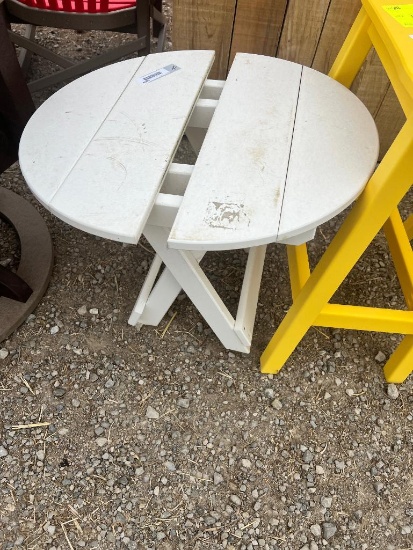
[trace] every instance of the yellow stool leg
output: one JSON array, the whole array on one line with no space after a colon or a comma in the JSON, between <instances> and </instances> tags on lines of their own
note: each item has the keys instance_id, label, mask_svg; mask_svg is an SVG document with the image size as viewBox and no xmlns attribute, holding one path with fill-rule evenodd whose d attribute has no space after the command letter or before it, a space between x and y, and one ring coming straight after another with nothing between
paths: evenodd
<instances>
[{"instance_id":1,"label":"yellow stool leg","mask_svg":"<svg viewBox=\"0 0 413 550\"><path fill-rule=\"evenodd\" d=\"M404 223L404 225L409 241L413 239L413 215L410 215Z\"/></svg>"},{"instance_id":2,"label":"yellow stool leg","mask_svg":"<svg viewBox=\"0 0 413 550\"><path fill-rule=\"evenodd\" d=\"M349 88L362 65L372 45L371 39L369 37L368 32L371 22L363 8L362 7L351 28L349 33L339 52L335 61L328 75Z\"/></svg>"},{"instance_id":3,"label":"yellow stool leg","mask_svg":"<svg viewBox=\"0 0 413 550\"><path fill-rule=\"evenodd\" d=\"M287 250L288 263L289 267L291 291L293 300L299 293L310 276L310 271L306 243L297 246L289 245L286 246Z\"/></svg>"},{"instance_id":4,"label":"yellow stool leg","mask_svg":"<svg viewBox=\"0 0 413 550\"><path fill-rule=\"evenodd\" d=\"M388 383L402 383L413 370L413 335L409 335L405 336L398 348L394 351L384 368L384 374Z\"/></svg>"},{"instance_id":5,"label":"yellow stool leg","mask_svg":"<svg viewBox=\"0 0 413 550\"><path fill-rule=\"evenodd\" d=\"M384 229L385 233L393 259L400 283L408 308L413 310L413 252L402 220L397 208L389 218L384 225Z\"/></svg>"}]
</instances>

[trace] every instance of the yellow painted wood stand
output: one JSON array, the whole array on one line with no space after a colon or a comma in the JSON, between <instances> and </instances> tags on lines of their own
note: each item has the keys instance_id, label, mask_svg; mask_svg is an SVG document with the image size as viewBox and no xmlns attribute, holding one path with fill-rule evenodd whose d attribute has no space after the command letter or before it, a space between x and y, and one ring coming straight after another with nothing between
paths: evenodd
<instances>
[{"instance_id":1,"label":"yellow painted wood stand","mask_svg":"<svg viewBox=\"0 0 413 550\"><path fill-rule=\"evenodd\" d=\"M362 0L362 7L337 57L329 74L344 85L350 87L371 48L374 48L384 67L406 117L406 121L333 240L312 273L310 274L306 245L288 246L288 256L293 300L293 304L265 350L261 358L261 369L263 373L275 373L280 370L295 348L312 325L328 327L375 331L405 334L404 339L385 365L384 374L388 382L402 383L413 370L413 252L409 241L413 236L413 216L403 222L399 213L398 205L413 183L413 5L410 0L401 0L390 6L388 0ZM408 310L398 310L329 303L330 299L377 234L383 227L406 303Z\"/></svg>"}]
</instances>

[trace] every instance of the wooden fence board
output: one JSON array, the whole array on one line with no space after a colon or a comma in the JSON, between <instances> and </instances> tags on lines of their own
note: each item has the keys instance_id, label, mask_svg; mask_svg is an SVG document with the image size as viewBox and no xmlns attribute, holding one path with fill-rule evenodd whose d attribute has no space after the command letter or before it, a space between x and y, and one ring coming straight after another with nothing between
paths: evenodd
<instances>
[{"instance_id":1,"label":"wooden fence board","mask_svg":"<svg viewBox=\"0 0 413 550\"><path fill-rule=\"evenodd\" d=\"M374 118L375 117L386 95L390 85L389 81L381 62L376 52L373 49L369 54L359 74L353 84L351 89L363 102L369 110Z\"/></svg>"},{"instance_id":2,"label":"wooden fence board","mask_svg":"<svg viewBox=\"0 0 413 550\"><path fill-rule=\"evenodd\" d=\"M275 56L277 49L285 15L287 4L287 0L256 0L252 3L251 0L238 0L236 10L236 15L234 26L230 56L230 66L236 53L241 52L254 53Z\"/></svg>"},{"instance_id":3,"label":"wooden fence board","mask_svg":"<svg viewBox=\"0 0 413 550\"><path fill-rule=\"evenodd\" d=\"M378 128L380 139L380 158L382 158L390 146L406 119L402 109L394 91L390 85L375 118L375 121Z\"/></svg>"},{"instance_id":4,"label":"wooden fence board","mask_svg":"<svg viewBox=\"0 0 413 550\"><path fill-rule=\"evenodd\" d=\"M329 6L330 0L305 1L301 0L289 0L287 11L281 35L279 47L276 55L280 58L298 62L304 65L311 66L313 61L326 15Z\"/></svg>"},{"instance_id":5,"label":"wooden fence board","mask_svg":"<svg viewBox=\"0 0 413 550\"><path fill-rule=\"evenodd\" d=\"M236 0L173 0L173 23L172 38L174 50L193 49L208 49L215 50L216 54L215 62L210 74L211 78L225 79L227 73L236 5Z\"/></svg>"},{"instance_id":6,"label":"wooden fence board","mask_svg":"<svg viewBox=\"0 0 413 550\"><path fill-rule=\"evenodd\" d=\"M344 3L343 0L331 0L320 38L312 65L313 68L324 73L328 73L343 42L355 19L360 8L360 0L348 0Z\"/></svg>"}]
</instances>

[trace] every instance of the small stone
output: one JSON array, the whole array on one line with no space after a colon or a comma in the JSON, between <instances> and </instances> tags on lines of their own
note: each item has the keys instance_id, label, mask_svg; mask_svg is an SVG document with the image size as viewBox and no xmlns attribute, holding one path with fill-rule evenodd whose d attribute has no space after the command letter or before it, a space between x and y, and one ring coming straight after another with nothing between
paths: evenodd
<instances>
[{"instance_id":1,"label":"small stone","mask_svg":"<svg viewBox=\"0 0 413 550\"><path fill-rule=\"evenodd\" d=\"M128 482L128 478L125 476L121 476L118 481L119 484L125 486L127 486L129 481ZM123 515L119 513L116 518L118 522L119 520L120 522L119 516L123 517ZM123 523L126 521L120 521Z\"/></svg>"},{"instance_id":2,"label":"small stone","mask_svg":"<svg viewBox=\"0 0 413 550\"><path fill-rule=\"evenodd\" d=\"M58 333L59 332L59 328L56 324L56 326L54 326L50 329L50 333L53 335Z\"/></svg>"},{"instance_id":3,"label":"small stone","mask_svg":"<svg viewBox=\"0 0 413 550\"><path fill-rule=\"evenodd\" d=\"M1 349L0 350L0 359L4 359L9 355L9 351L7 349L3 348Z\"/></svg>"},{"instance_id":4,"label":"small stone","mask_svg":"<svg viewBox=\"0 0 413 550\"><path fill-rule=\"evenodd\" d=\"M379 351L375 357L375 360L378 362L384 362L386 358L385 354L383 352Z\"/></svg>"},{"instance_id":5,"label":"small stone","mask_svg":"<svg viewBox=\"0 0 413 550\"><path fill-rule=\"evenodd\" d=\"M251 461L248 459L242 459L241 462L242 467L247 468L251 468Z\"/></svg>"},{"instance_id":6,"label":"small stone","mask_svg":"<svg viewBox=\"0 0 413 550\"><path fill-rule=\"evenodd\" d=\"M145 416L149 419L158 419L160 415L159 412L149 405L148 405Z\"/></svg>"},{"instance_id":7,"label":"small stone","mask_svg":"<svg viewBox=\"0 0 413 550\"><path fill-rule=\"evenodd\" d=\"M89 311L90 314L93 315L98 315L99 311L97 308L91 308Z\"/></svg>"},{"instance_id":8,"label":"small stone","mask_svg":"<svg viewBox=\"0 0 413 550\"><path fill-rule=\"evenodd\" d=\"M379 494L384 488L384 484L380 482L375 482L373 485L375 491Z\"/></svg>"},{"instance_id":9,"label":"small stone","mask_svg":"<svg viewBox=\"0 0 413 550\"><path fill-rule=\"evenodd\" d=\"M321 497L320 502L323 507L326 508L326 509L331 507L332 501L332 497L323 497L325 496Z\"/></svg>"},{"instance_id":10,"label":"small stone","mask_svg":"<svg viewBox=\"0 0 413 550\"><path fill-rule=\"evenodd\" d=\"M107 438L103 437L99 437L96 439L96 443L99 447L103 447L107 442L108 441Z\"/></svg>"},{"instance_id":11,"label":"small stone","mask_svg":"<svg viewBox=\"0 0 413 550\"><path fill-rule=\"evenodd\" d=\"M362 519L363 515L363 514L362 510L359 509L355 511L353 515L356 520L359 521Z\"/></svg>"},{"instance_id":12,"label":"small stone","mask_svg":"<svg viewBox=\"0 0 413 550\"><path fill-rule=\"evenodd\" d=\"M165 464L166 468L170 471L176 471L176 467L174 463L171 461L166 461Z\"/></svg>"},{"instance_id":13,"label":"small stone","mask_svg":"<svg viewBox=\"0 0 413 550\"><path fill-rule=\"evenodd\" d=\"M105 387L108 388L112 388L115 384L114 380L112 379L108 379L105 384Z\"/></svg>"},{"instance_id":14,"label":"small stone","mask_svg":"<svg viewBox=\"0 0 413 550\"><path fill-rule=\"evenodd\" d=\"M189 408L189 399L181 398L177 400L177 405L182 408Z\"/></svg>"},{"instance_id":15,"label":"small stone","mask_svg":"<svg viewBox=\"0 0 413 550\"><path fill-rule=\"evenodd\" d=\"M278 399L274 399L271 404L272 407L277 410L281 410L282 408L282 404L280 400Z\"/></svg>"},{"instance_id":16,"label":"small stone","mask_svg":"<svg viewBox=\"0 0 413 550\"><path fill-rule=\"evenodd\" d=\"M78 314L80 315L84 315L88 312L87 311L86 305L84 305L80 307L77 311Z\"/></svg>"},{"instance_id":17,"label":"small stone","mask_svg":"<svg viewBox=\"0 0 413 550\"><path fill-rule=\"evenodd\" d=\"M223 476L220 473L216 472L215 471L213 477L214 485L217 485L223 482L224 480Z\"/></svg>"},{"instance_id":18,"label":"small stone","mask_svg":"<svg viewBox=\"0 0 413 550\"><path fill-rule=\"evenodd\" d=\"M230 497L231 502L237 506L241 506L242 501L241 500L237 495L232 494Z\"/></svg>"},{"instance_id":19,"label":"small stone","mask_svg":"<svg viewBox=\"0 0 413 550\"><path fill-rule=\"evenodd\" d=\"M315 525L311 525L310 530L312 534L316 537L320 537L321 535L321 526L318 524L313 524Z\"/></svg>"},{"instance_id":20,"label":"small stone","mask_svg":"<svg viewBox=\"0 0 413 550\"><path fill-rule=\"evenodd\" d=\"M63 397L65 395L66 391L64 388L58 387L53 390L53 395L56 397Z\"/></svg>"},{"instance_id":21,"label":"small stone","mask_svg":"<svg viewBox=\"0 0 413 550\"><path fill-rule=\"evenodd\" d=\"M334 536L337 530L337 528L334 523L326 522L322 524L323 539L328 540Z\"/></svg>"},{"instance_id":22,"label":"small stone","mask_svg":"<svg viewBox=\"0 0 413 550\"><path fill-rule=\"evenodd\" d=\"M56 528L54 525L48 525L47 527L47 531L49 535L53 536L55 534Z\"/></svg>"},{"instance_id":23,"label":"small stone","mask_svg":"<svg viewBox=\"0 0 413 550\"><path fill-rule=\"evenodd\" d=\"M0 446L0 458L2 458L8 455L8 453L6 449L2 446Z\"/></svg>"},{"instance_id":24,"label":"small stone","mask_svg":"<svg viewBox=\"0 0 413 550\"><path fill-rule=\"evenodd\" d=\"M307 449L303 454L303 459L304 463L309 464L312 462L313 458L314 455Z\"/></svg>"},{"instance_id":25,"label":"small stone","mask_svg":"<svg viewBox=\"0 0 413 550\"><path fill-rule=\"evenodd\" d=\"M45 457L45 452L42 450L40 450L36 452L36 455L39 461L43 462Z\"/></svg>"},{"instance_id":26,"label":"small stone","mask_svg":"<svg viewBox=\"0 0 413 550\"><path fill-rule=\"evenodd\" d=\"M399 391L396 385L394 384L389 384L387 388L387 394L390 398L395 400L396 399L399 397Z\"/></svg>"},{"instance_id":27,"label":"small stone","mask_svg":"<svg viewBox=\"0 0 413 550\"><path fill-rule=\"evenodd\" d=\"M321 475L323 475L325 472L323 467L319 465L316 465L315 472L316 470L316 474Z\"/></svg>"}]
</instances>

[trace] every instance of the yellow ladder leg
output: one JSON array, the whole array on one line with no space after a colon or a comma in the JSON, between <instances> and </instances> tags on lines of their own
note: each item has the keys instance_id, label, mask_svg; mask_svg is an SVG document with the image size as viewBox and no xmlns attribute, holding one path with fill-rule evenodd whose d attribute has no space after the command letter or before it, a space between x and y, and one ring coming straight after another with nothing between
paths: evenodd
<instances>
[{"instance_id":1,"label":"yellow ladder leg","mask_svg":"<svg viewBox=\"0 0 413 550\"><path fill-rule=\"evenodd\" d=\"M397 208L391 215L384 225L384 229L399 280L408 308L413 310L413 252L402 220Z\"/></svg>"},{"instance_id":2,"label":"yellow ladder leg","mask_svg":"<svg viewBox=\"0 0 413 550\"><path fill-rule=\"evenodd\" d=\"M372 43L367 31L372 24L363 7L355 20L345 41L342 46L330 71L329 76L349 88L362 65L372 45Z\"/></svg>"},{"instance_id":3,"label":"yellow ladder leg","mask_svg":"<svg viewBox=\"0 0 413 550\"><path fill-rule=\"evenodd\" d=\"M406 335L398 348L393 353L384 368L384 375L388 383L402 383L413 370L413 335Z\"/></svg>"},{"instance_id":4,"label":"yellow ladder leg","mask_svg":"<svg viewBox=\"0 0 413 550\"><path fill-rule=\"evenodd\" d=\"M290 245L286 245L290 277L291 291L293 300L299 293L310 276L310 271L306 244L304 243L298 246Z\"/></svg>"},{"instance_id":5,"label":"yellow ladder leg","mask_svg":"<svg viewBox=\"0 0 413 550\"><path fill-rule=\"evenodd\" d=\"M404 225L409 241L413 239L413 215L410 215L404 223Z\"/></svg>"}]
</instances>

